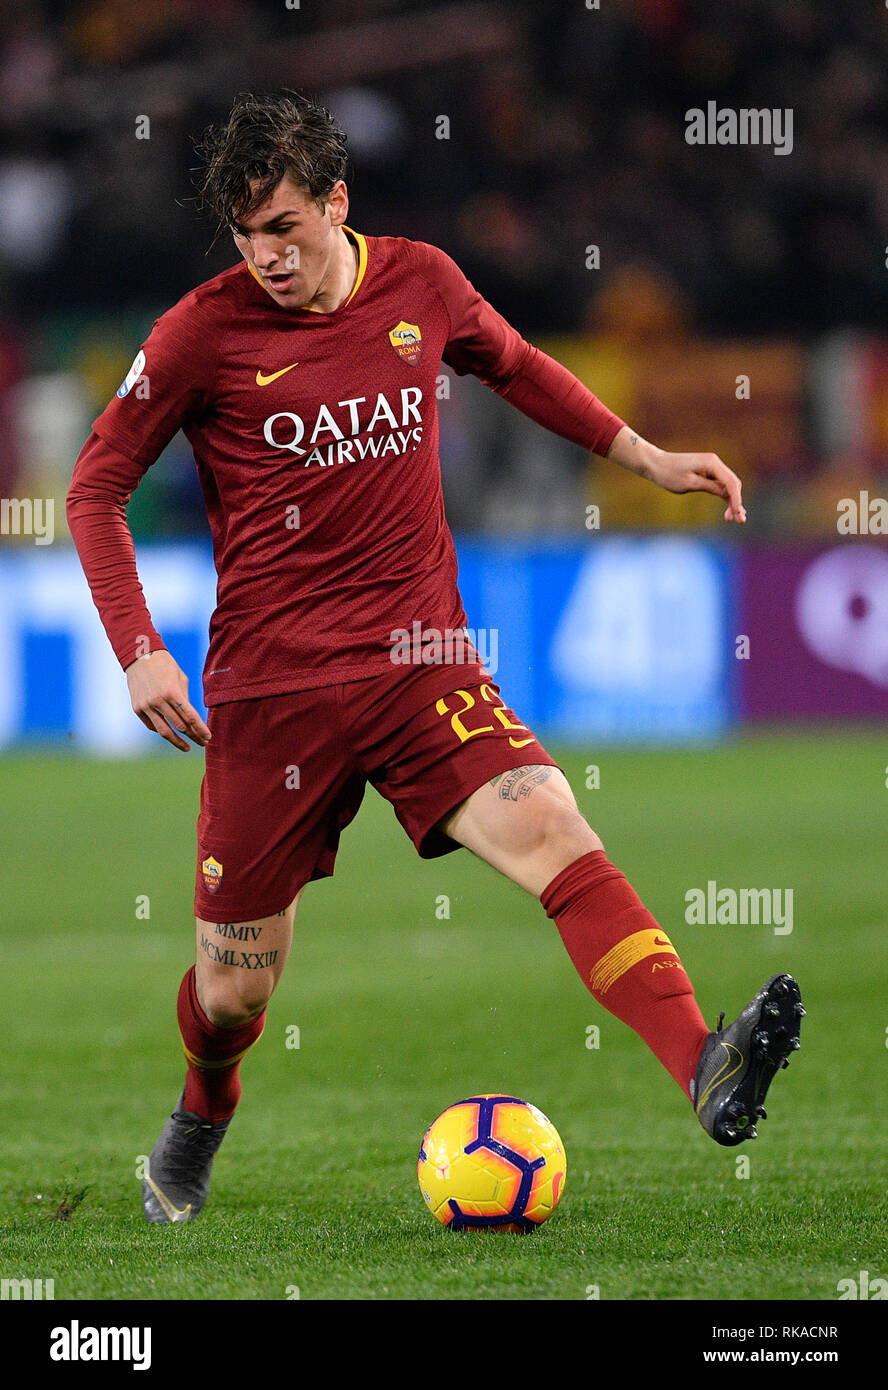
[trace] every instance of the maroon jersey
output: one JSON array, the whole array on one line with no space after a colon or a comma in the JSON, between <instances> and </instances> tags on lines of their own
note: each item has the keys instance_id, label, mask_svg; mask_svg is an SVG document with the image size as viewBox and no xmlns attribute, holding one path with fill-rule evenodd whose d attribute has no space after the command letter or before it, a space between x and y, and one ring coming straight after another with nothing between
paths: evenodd
<instances>
[{"instance_id":1,"label":"maroon jersey","mask_svg":"<svg viewBox=\"0 0 888 1390\"><path fill-rule=\"evenodd\" d=\"M481 297L446 254L431 245L393 237L367 238L345 229L360 251L356 283L349 297L332 313L279 307L243 262L194 289L156 322L120 391L99 417L77 463L68 502L69 521L98 609L122 666L164 644L150 620L138 580L124 506L142 475L180 428L192 447L208 511L219 584L203 684L206 705L338 684L390 668L393 643L404 630L460 631L466 621L457 586L457 562L443 507L436 391L442 360L458 374L472 373L535 419L597 453L605 453L622 423L565 369L530 345Z\"/></svg>"}]
</instances>

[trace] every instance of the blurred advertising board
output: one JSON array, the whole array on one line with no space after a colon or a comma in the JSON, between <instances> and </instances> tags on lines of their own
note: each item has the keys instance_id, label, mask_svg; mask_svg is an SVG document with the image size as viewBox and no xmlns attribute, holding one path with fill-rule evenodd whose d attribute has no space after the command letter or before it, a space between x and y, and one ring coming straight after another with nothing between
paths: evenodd
<instances>
[{"instance_id":1,"label":"blurred advertising board","mask_svg":"<svg viewBox=\"0 0 888 1390\"><path fill-rule=\"evenodd\" d=\"M525 722L547 736L570 740L637 741L684 741L717 737L733 723L734 635L729 558L716 547L689 537L669 536L597 536L551 541L457 539L461 591L475 641L509 704ZM146 751L157 741L131 713L124 677L105 638L75 554L66 547L0 555L0 745L49 739L112 756ZM155 624L189 677L191 697L200 708L200 676L216 579L208 548L199 542L138 546L140 575Z\"/></svg>"},{"instance_id":2,"label":"blurred advertising board","mask_svg":"<svg viewBox=\"0 0 888 1390\"><path fill-rule=\"evenodd\" d=\"M715 738L733 723L733 628L730 607L730 561L719 548L697 540L671 535L643 537L616 534L584 542L464 541L459 545L461 592L470 621L498 634L498 680L508 704L538 732L570 740L643 741L689 741Z\"/></svg>"},{"instance_id":3,"label":"blurred advertising board","mask_svg":"<svg viewBox=\"0 0 888 1390\"><path fill-rule=\"evenodd\" d=\"M745 717L752 720L791 718L885 718L888 714L888 545L857 539L827 547L757 547L743 553L740 568L738 630L749 637L749 659L738 662L740 706Z\"/></svg>"},{"instance_id":4,"label":"blurred advertising board","mask_svg":"<svg viewBox=\"0 0 888 1390\"><path fill-rule=\"evenodd\" d=\"M76 554L69 546L0 554L0 746L24 740L64 741L89 752L117 755L146 751L156 740L131 712L125 678L101 626ZM139 571L153 616L168 645L190 679L189 697L200 707L200 672L206 649L208 617L215 600L215 573L207 546L192 543L138 547Z\"/></svg>"}]
</instances>

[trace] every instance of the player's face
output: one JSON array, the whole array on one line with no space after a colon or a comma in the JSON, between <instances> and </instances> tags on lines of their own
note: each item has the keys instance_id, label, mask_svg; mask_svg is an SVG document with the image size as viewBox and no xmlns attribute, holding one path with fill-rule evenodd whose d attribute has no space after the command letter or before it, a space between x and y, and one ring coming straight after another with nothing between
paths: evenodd
<instances>
[{"instance_id":1,"label":"player's face","mask_svg":"<svg viewBox=\"0 0 888 1390\"><path fill-rule=\"evenodd\" d=\"M235 244L242 255L253 267L273 299L283 307L296 308L310 304L323 289L331 272L335 234L347 215L348 202L345 184L340 180L333 187L322 212L307 191L286 175L266 202L232 228Z\"/></svg>"}]
</instances>

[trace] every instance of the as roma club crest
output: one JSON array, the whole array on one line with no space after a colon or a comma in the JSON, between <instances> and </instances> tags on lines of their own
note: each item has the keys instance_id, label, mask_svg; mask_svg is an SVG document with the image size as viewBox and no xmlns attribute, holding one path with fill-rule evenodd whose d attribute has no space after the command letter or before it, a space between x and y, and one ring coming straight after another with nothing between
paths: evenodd
<instances>
[{"instance_id":1,"label":"as roma club crest","mask_svg":"<svg viewBox=\"0 0 888 1390\"><path fill-rule=\"evenodd\" d=\"M417 325L408 323L402 320L389 333L390 342L400 357L411 365L417 365L422 355L422 337L420 329Z\"/></svg>"},{"instance_id":2,"label":"as roma club crest","mask_svg":"<svg viewBox=\"0 0 888 1390\"><path fill-rule=\"evenodd\" d=\"M223 866L211 856L203 861L201 866L204 883L207 890L211 894L217 892L221 884L223 873Z\"/></svg>"}]
</instances>

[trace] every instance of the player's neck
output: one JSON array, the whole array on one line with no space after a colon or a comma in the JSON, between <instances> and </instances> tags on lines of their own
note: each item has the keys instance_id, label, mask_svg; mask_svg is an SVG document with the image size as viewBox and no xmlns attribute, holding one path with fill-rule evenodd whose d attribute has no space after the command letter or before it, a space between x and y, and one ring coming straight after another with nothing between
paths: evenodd
<instances>
[{"instance_id":1,"label":"player's neck","mask_svg":"<svg viewBox=\"0 0 888 1390\"><path fill-rule=\"evenodd\" d=\"M334 312L351 294L357 278L359 261L357 248L340 226L339 226L330 263L329 271L316 295L305 307L324 313Z\"/></svg>"}]
</instances>

